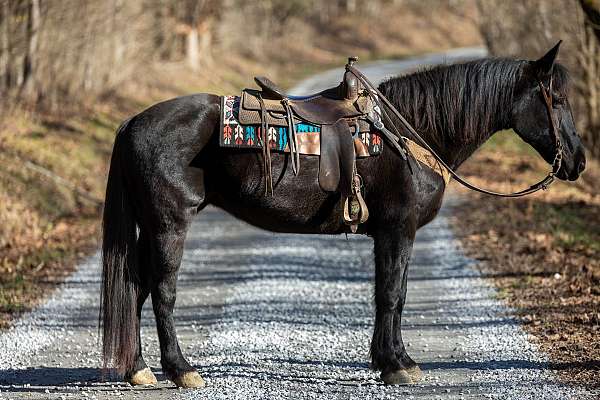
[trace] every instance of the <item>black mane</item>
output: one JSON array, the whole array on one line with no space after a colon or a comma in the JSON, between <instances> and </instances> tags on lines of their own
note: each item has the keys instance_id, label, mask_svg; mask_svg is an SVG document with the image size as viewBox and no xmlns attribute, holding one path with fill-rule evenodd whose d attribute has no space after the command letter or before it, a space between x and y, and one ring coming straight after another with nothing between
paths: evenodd
<instances>
[{"instance_id":1,"label":"black mane","mask_svg":"<svg viewBox=\"0 0 600 400\"><path fill-rule=\"evenodd\" d=\"M379 89L398 109L403 115L430 144L443 152L447 144L467 143L477 147L496 131L507 128L509 123L509 114L498 110L510 110L513 102L513 91L527 61L487 58L459 64L438 66L408 75L389 79L381 84ZM556 91L566 91L568 78L565 68L557 64L554 69L554 87ZM465 152L473 150L465 148Z\"/></svg>"}]
</instances>

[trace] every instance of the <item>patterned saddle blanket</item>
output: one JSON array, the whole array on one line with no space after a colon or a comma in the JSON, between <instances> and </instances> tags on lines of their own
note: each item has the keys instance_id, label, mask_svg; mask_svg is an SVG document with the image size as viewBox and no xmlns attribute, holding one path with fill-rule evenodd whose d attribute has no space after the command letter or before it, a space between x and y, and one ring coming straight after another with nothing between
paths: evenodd
<instances>
[{"instance_id":1,"label":"patterned saddle blanket","mask_svg":"<svg viewBox=\"0 0 600 400\"><path fill-rule=\"evenodd\" d=\"M221 108L220 147L258 149L263 149L261 126L260 122L247 124L240 123L240 112L241 96L223 96ZM295 126L299 153L306 155L321 155L321 140L322 126L302 121L296 121ZM356 156L360 158L379 155L382 150L382 140L380 135L368 129L355 128L353 134L354 145ZM288 126L278 126L273 124L268 127L267 137L270 149L277 152L290 152Z\"/></svg>"}]
</instances>

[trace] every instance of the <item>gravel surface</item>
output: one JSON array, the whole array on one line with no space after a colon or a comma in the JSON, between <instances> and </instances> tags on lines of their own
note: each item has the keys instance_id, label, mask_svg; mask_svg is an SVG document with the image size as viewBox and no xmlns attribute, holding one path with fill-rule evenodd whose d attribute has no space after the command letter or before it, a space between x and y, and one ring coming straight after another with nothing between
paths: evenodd
<instances>
[{"instance_id":1,"label":"gravel surface","mask_svg":"<svg viewBox=\"0 0 600 400\"><path fill-rule=\"evenodd\" d=\"M253 228L216 209L208 207L194 223L188 236L178 288L176 319L181 346L189 361L199 369L207 382L205 390L178 390L155 369L160 384L154 388L134 388L109 376L100 379L97 316L100 277L98 255L87 260L45 304L18 321L12 329L0 334L0 398L55 399L85 398L216 399L338 399L353 398L455 399L466 398L531 399L600 398L600 394L562 386L548 369L546 361L512 317L512 311L495 299L496 292L472 267L472 261L463 256L449 228L445 208L441 216L418 233L410 273L407 305L404 315L404 335L409 352L426 372L423 383L407 387L386 387L379 382L377 373L369 370L368 346L373 327L372 282L373 275L372 240L358 236L325 236L273 234ZM159 367L159 352L150 303L144 310L142 333L146 361L154 368Z\"/></svg>"},{"instance_id":2,"label":"gravel surface","mask_svg":"<svg viewBox=\"0 0 600 400\"><path fill-rule=\"evenodd\" d=\"M594 398L594 394L559 385L553 373L546 370L546 360L527 339L507 308L494 298L495 292L472 267L472 261L462 255L443 215L418 233L410 278L404 330L409 351L425 370L424 383L409 387L384 387L378 380L378 374L368 369L368 346L372 329L372 242L369 238L274 234L253 228L215 209L207 209L193 226L188 241L180 281L176 316L181 345L192 364L198 367L209 384L205 390L191 391L178 390L158 373L159 387L138 389L117 381L101 382L96 324L99 277L97 256L87 261L47 303L18 322L13 329L0 335L0 395L9 398L153 398L222 399L410 398L464 398L539 399ZM149 365L159 367L158 347L149 306L144 315L143 339Z\"/></svg>"}]
</instances>

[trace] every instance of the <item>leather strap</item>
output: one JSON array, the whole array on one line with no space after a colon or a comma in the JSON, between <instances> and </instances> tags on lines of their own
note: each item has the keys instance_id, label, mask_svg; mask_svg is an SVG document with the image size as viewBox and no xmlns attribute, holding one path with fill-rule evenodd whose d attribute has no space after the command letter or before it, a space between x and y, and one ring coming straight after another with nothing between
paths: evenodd
<instances>
[{"instance_id":1,"label":"leather strap","mask_svg":"<svg viewBox=\"0 0 600 400\"><path fill-rule=\"evenodd\" d=\"M261 109L261 124L263 151L263 161L265 176L265 195L267 195L270 190L272 196L274 194L273 185L272 171L271 156L269 140L268 133L269 128L268 123L266 117L266 110L263 98L260 94L258 97L260 103Z\"/></svg>"},{"instance_id":2,"label":"leather strap","mask_svg":"<svg viewBox=\"0 0 600 400\"><path fill-rule=\"evenodd\" d=\"M298 144L295 125L293 112L287 98L281 99L281 104L283 105L286 112L288 125L288 143L290 150L291 163L293 172L297 176L299 172L300 164L300 150Z\"/></svg>"}]
</instances>

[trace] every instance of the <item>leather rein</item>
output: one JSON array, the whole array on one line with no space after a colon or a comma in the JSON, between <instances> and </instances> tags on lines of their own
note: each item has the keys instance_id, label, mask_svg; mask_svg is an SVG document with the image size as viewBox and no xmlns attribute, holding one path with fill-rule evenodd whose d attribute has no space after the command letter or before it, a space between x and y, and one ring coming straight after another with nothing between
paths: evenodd
<instances>
[{"instance_id":1,"label":"leather rein","mask_svg":"<svg viewBox=\"0 0 600 400\"><path fill-rule=\"evenodd\" d=\"M503 193L481 188L469 182L456 173L429 145L416 131L412 126L400 113L396 108L363 73L351 65L347 65L346 69L354 74L366 90L369 96L379 108L383 117L388 121L394 132L389 131L378 118L369 117L374 126L385 136L392 145L408 163L411 173L412 168L406 154L410 152L405 140L389 116L388 111L394 115L417 142L421 146L431 153L434 158L461 184L469 189L482 193L495 196L512 198L525 196L541 190L546 190L554 181L556 175L561 168L563 155L563 146L561 142L553 108L552 91L552 76L547 87L539 80L538 84L543 97L552 133L555 141L556 151L551 170L546 177L526 189L511 193Z\"/></svg>"}]
</instances>

